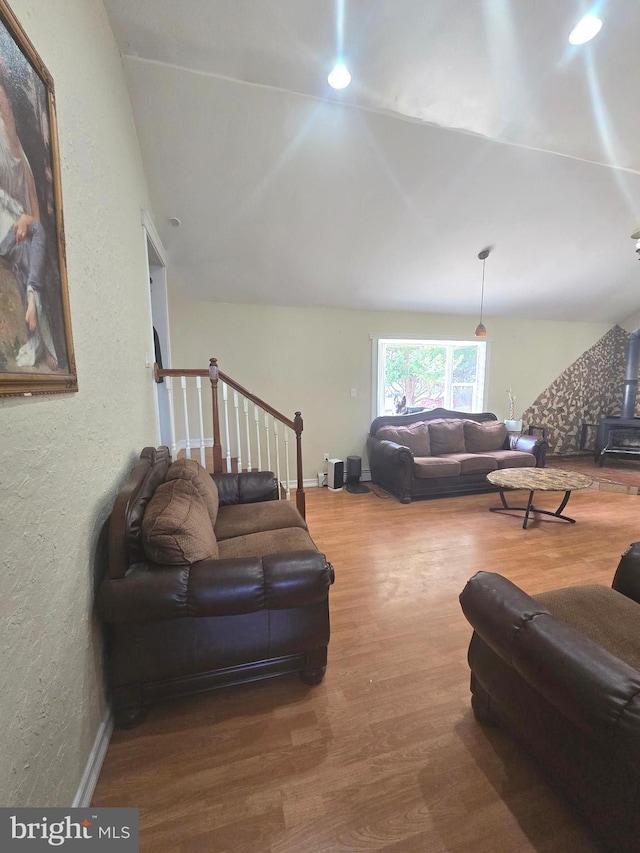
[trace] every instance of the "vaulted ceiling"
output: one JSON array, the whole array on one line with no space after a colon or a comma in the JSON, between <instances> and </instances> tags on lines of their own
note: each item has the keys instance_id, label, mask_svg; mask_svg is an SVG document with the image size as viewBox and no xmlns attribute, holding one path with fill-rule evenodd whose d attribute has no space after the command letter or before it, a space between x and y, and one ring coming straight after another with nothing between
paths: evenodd
<instances>
[{"instance_id":1,"label":"vaulted ceiling","mask_svg":"<svg viewBox=\"0 0 640 853\"><path fill-rule=\"evenodd\" d=\"M157 225L177 284L193 298L225 301L475 314L479 308L481 268L477 253L487 245L494 248L486 263L485 315L617 322L640 309L640 266L631 234L640 228L640 3L634 0L603 0L596 9L604 25L592 43L572 48L566 37L587 8L578 0L154 0L104 0L121 51ZM337 56L343 57L353 77L350 87L332 91L325 79Z\"/></svg>"}]
</instances>

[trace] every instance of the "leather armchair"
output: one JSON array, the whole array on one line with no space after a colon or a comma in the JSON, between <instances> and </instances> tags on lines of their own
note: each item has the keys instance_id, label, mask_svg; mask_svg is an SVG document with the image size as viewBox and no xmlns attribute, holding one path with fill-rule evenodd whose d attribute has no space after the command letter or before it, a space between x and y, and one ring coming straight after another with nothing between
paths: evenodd
<instances>
[{"instance_id":1,"label":"leather armchair","mask_svg":"<svg viewBox=\"0 0 640 853\"><path fill-rule=\"evenodd\" d=\"M640 664L640 543L636 543L623 555L611 589L604 586L576 586L531 597L501 575L480 571L470 580L460 596L462 608L474 630L468 653L471 676L472 705L476 718L484 724L499 725L511 732L579 811L609 849L618 853L637 851L640 833Z\"/></svg>"}]
</instances>

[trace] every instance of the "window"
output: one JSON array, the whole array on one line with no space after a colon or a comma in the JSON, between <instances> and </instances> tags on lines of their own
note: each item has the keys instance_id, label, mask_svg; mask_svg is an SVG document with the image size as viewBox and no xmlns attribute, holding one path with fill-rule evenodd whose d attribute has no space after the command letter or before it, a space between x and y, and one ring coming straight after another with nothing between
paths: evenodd
<instances>
[{"instance_id":1,"label":"window","mask_svg":"<svg viewBox=\"0 0 640 853\"><path fill-rule=\"evenodd\" d=\"M470 412L482 411L483 405L486 350L486 342L389 339L378 339L377 415L395 414L395 399L406 397L406 407L431 409L437 407Z\"/></svg>"}]
</instances>

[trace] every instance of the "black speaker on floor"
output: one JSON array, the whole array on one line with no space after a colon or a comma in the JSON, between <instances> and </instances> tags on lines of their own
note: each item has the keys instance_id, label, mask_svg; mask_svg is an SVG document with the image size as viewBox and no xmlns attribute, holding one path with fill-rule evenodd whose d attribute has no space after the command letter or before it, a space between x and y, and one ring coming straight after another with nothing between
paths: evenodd
<instances>
[{"instance_id":1,"label":"black speaker on floor","mask_svg":"<svg viewBox=\"0 0 640 853\"><path fill-rule=\"evenodd\" d=\"M347 483L359 481L361 474L361 458L358 456L347 456L347 462L346 475Z\"/></svg>"},{"instance_id":2,"label":"black speaker on floor","mask_svg":"<svg viewBox=\"0 0 640 853\"><path fill-rule=\"evenodd\" d=\"M346 481L346 485L348 493L357 494L361 494L369 492L369 488L360 483L361 472L362 470L360 456L347 456Z\"/></svg>"}]
</instances>

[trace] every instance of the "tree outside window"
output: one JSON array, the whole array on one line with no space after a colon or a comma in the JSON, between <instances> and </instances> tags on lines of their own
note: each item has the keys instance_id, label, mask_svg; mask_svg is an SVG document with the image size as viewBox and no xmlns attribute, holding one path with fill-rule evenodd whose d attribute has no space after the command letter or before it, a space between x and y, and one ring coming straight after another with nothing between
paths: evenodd
<instances>
[{"instance_id":1,"label":"tree outside window","mask_svg":"<svg viewBox=\"0 0 640 853\"><path fill-rule=\"evenodd\" d=\"M431 409L440 407L461 411L482 411L483 401L486 347L485 342L400 340L380 339L378 347L378 414L391 414L395 412L393 399L405 397L407 407Z\"/></svg>"}]
</instances>

